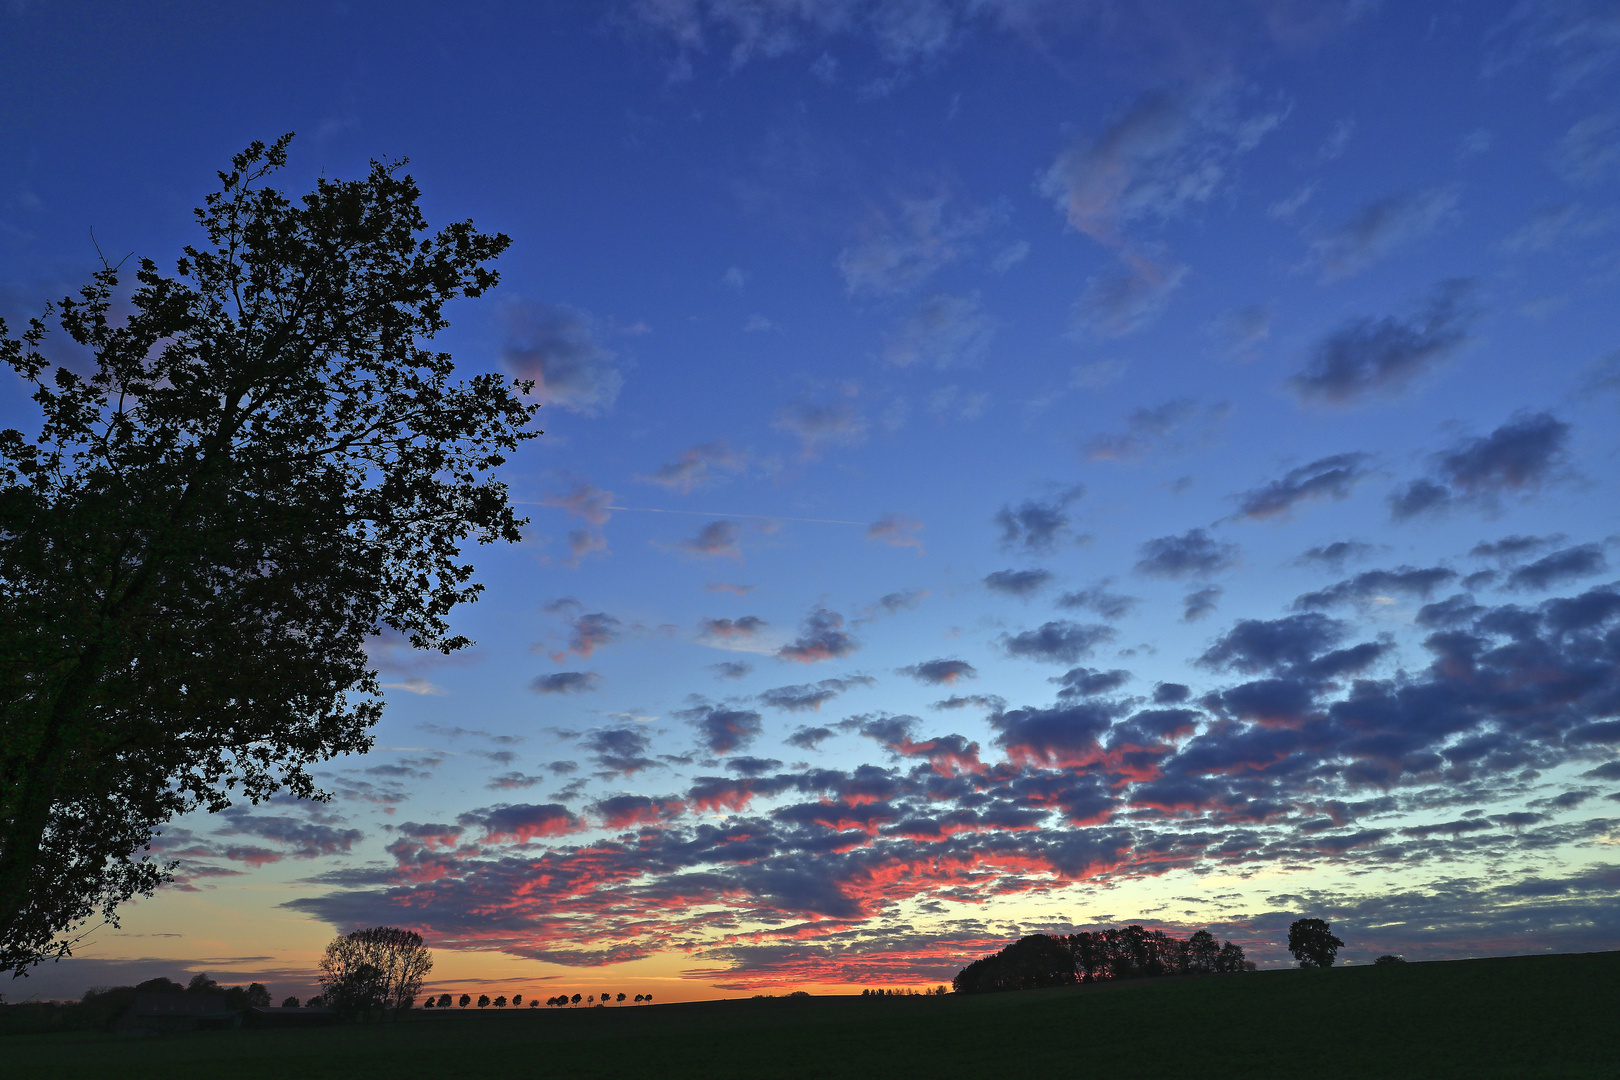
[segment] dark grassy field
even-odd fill
[[[1231,975],[966,997],[753,999],[632,1008],[416,1013],[399,1024],[312,1030],[207,1032],[157,1037],[71,1034],[0,1039],[0,1072],[9,1077],[216,1077],[291,1080],[320,1077],[454,1078],[719,1078],[1084,1076],[1109,1078],[1298,1077],[1620,1077],[1620,952]]]

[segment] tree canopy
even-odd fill
[[[955,976],[952,986],[957,994],[1032,988],[1105,980],[1191,974],[1239,972],[1251,969],[1240,947],[1230,942],[1216,949],[1214,936],[1201,929],[1185,941],[1135,924],[1126,927],[1082,932],[1063,937],[1040,934],[1028,935],[995,954],[972,962]]]
[[[1302,967],[1331,967],[1335,960],[1337,949],[1344,947],[1344,942],[1332,934],[1330,926],[1326,921],[1315,918],[1303,918],[1292,923],[1289,928],[1288,949]]]
[[[479,594],[461,545],[521,538],[504,486],[488,474],[533,431],[529,386],[492,373],[452,382],[452,357],[428,348],[451,298],[480,295],[498,280],[488,265],[510,242],[460,221],[430,234],[403,162],[375,162],[363,180],[322,180],[296,200],[262,182],[286,164],[289,136],[238,153],[196,215],[203,235],[166,277],[151,259],[139,259],[126,317],[114,317],[121,267],[105,264],[90,283],[12,337],[0,322],[0,358],[33,387],[42,422],[38,435],[0,431],[0,967],[15,973],[70,950],[69,929],[159,885],[168,870],[140,852],[169,817],[195,808],[222,809],[235,797],[259,801],[279,790],[320,798],[308,767],[336,755],[366,750],[382,693],[363,644],[388,627],[419,648],[452,651],[468,644],[446,622],[451,609]],[[52,320],[72,344],[52,346]]]
[[[378,1008],[398,1012],[410,1006],[433,965],[432,955],[418,932],[392,927],[376,927],[354,931],[329,943],[322,960],[320,980],[327,1006],[364,1015]]]

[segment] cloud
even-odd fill
[[[826,727],[802,727],[783,740],[789,744],[802,749],[811,750],[817,750],[821,743],[835,734],[832,730]]]
[[[1224,591],[1221,587],[1211,585],[1188,592],[1183,599],[1183,622],[1192,622],[1200,620],[1217,609],[1218,602]]]
[[[995,571],[983,578],[983,584],[991,591],[1026,599],[1032,596],[1052,580],[1054,576],[1049,570],[1037,569]]]
[[[759,695],[758,700],[765,705],[791,712],[808,711],[818,711],[821,705],[833,699],[855,686],[870,686],[875,684],[875,680],[869,676],[856,675],[843,678],[824,679],[817,683],[785,686],[767,690]]]
[[[1303,566],[1316,563],[1338,568],[1347,560],[1362,558],[1376,550],[1372,545],[1360,541],[1349,540],[1333,542],[1308,549],[1295,560],[1295,564]]]
[[[536,382],[534,393],[546,404],[553,404],[592,417],[611,407],[624,381],[614,362],[616,355],[596,341],[588,317],[573,308],[557,305],[529,303],[509,306],[506,311],[506,341],[501,350],[502,365],[515,376]]]
[[[596,672],[564,671],[535,678],[529,685],[530,689],[539,694],[552,694],[575,693],[593,691],[599,687],[601,678]]]
[[[717,520],[702,527],[695,536],[678,541],[673,545],[675,549],[685,554],[700,558],[719,557],[740,559],[742,554],[737,542],[739,533],[736,523],[726,520]]]
[[[1041,181],[1041,192],[1056,201],[1073,228],[1109,246],[1123,246],[1125,226],[1138,221],[1167,221],[1212,198],[1224,188],[1236,158],[1250,150],[1283,119],[1284,110],[1264,111],[1245,116],[1239,109],[1236,92],[1228,85],[1215,84],[1188,93],[1148,92],[1137,98],[1116,121],[1097,136],[1077,136],[1060,154]]]
[[[1183,534],[1150,539],[1138,548],[1139,559],[1135,566],[1136,572],[1149,576],[1174,579],[1215,573],[1233,566],[1239,554],[1238,545],[1216,541],[1203,528],[1194,528]]]
[[[1522,590],[1542,590],[1584,577],[1604,572],[1609,568],[1601,544],[1587,543],[1560,550],[1519,568],[1509,575],[1508,587]]]
[[[1381,200],[1364,206],[1338,229],[1312,243],[1310,261],[1320,268],[1322,281],[1333,282],[1359,274],[1380,260],[1421,238],[1428,236],[1457,218],[1458,187],[1446,186]]]
[[[783,407],[778,413],[774,426],[797,437],[800,441],[800,457],[804,460],[817,460],[829,448],[858,446],[865,441],[869,428],[868,422],[850,401],[836,401],[829,403],[797,402]]]
[[[923,546],[916,534],[926,528],[922,522],[896,514],[886,514],[867,526],[866,535],[868,539],[896,547],[915,547],[919,554],[923,553]]]
[[[1592,115],[1577,122],[1560,138],[1553,152],[1554,167],[1568,183],[1581,186],[1595,186],[1620,170],[1620,113],[1610,112]]]
[[[481,842],[485,844],[514,843],[522,844],[537,839],[561,836],[583,828],[581,821],[560,804],[501,804],[496,806],[472,811],[458,816],[457,820],[462,826],[482,828],[484,832]]]
[[[1063,608],[1088,610],[1105,619],[1115,620],[1128,616],[1140,600],[1135,597],[1110,592],[1107,587],[1113,579],[1107,579],[1089,588],[1061,594],[1056,605]]]
[[[1092,697],[1113,692],[1128,683],[1133,677],[1131,672],[1121,669],[1114,669],[1106,671],[1084,667],[1075,667],[1061,676],[1051,678],[1047,681],[1060,685],[1057,696],[1061,698]]]
[[[1270,338],[1272,315],[1266,308],[1256,305],[1251,305],[1225,314],[1211,325],[1211,332],[1224,343],[1225,351],[1234,358],[1245,360],[1252,359],[1261,343]]]
[[[448,691],[427,679],[420,677],[412,677],[399,682],[392,682],[380,684],[386,689],[399,689],[414,694],[426,696],[446,696]]]
[[[1457,572],[1444,567],[1415,568],[1410,566],[1402,566],[1392,570],[1370,570],[1322,589],[1304,594],[1295,600],[1293,606],[1300,610],[1327,608],[1347,603],[1364,604],[1390,601],[1395,596],[1414,597],[1427,600],[1435,590],[1456,580]]]
[[[1081,322],[1108,337],[1125,337],[1153,323],[1165,310],[1172,295],[1181,287],[1190,267],[1136,253],[1126,264],[1123,272],[1101,273],[1090,277],[1076,305],[1076,312]]]
[[[251,835],[286,845],[291,851],[265,853],[273,857],[259,856],[260,863],[277,861],[285,854],[306,859],[350,852],[354,843],[364,838],[364,833],[356,829],[345,829],[288,816],[255,813],[245,807],[237,806],[220,811],[220,816],[227,824],[218,831],[218,835]],[[237,861],[256,861],[252,858],[238,858]]]
[[[859,609],[860,617],[853,620],[851,625],[862,625],[870,623],[883,616],[892,615],[917,608],[931,593],[926,589],[914,588],[885,594],[873,604]]]
[[[1002,507],[992,519],[1002,532],[1000,540],[1003,549],[1019,550],[1032,555],[1049,554],[1063,541],[1072,536],[1070,518],[1066,511],[1069,504],[1084,495],[1084,488],[1076,485],[1047,500],[1027,499],[1015,509],[1010,503]]]
[[[1550,64],[1553,99],[1595,85],[1620,65],[1620,16],[1606,0],[1529,0],[1515,5],[1501,25],[1492,32],[1494,48],[1488,53],[1483,74],[1490,76],[1535,57],[1542,57]]]
[[[641,825],[657,825],[684,812],[686,803],[678,799],[659,799],[637,794],[623,794],[602,799],[591,805],[590,810],[599,817],[604,828],[615,830]]]
[[[675,713],[677,717],[687,720],[698,730],[700,741],[710,752],[723,755],[751,744],[763,730],[762,717],[757,711],[733,709],[704,703]]]
[[[1570,426],[1547,413],[1520,414],[1488,435],[1464,440],[1436,457],[1435,477],[1413,480],[1390,495],[1392,517],[1398,521],[1444,508],[1464,499],[1489,508],[1500,493],[1536,491],[1566,459]]]
[[[711,641],[732,642],[749,641],[770,624],[756,616],[748,615],[735,618],[703,618],[699,624],[699,638]]]
[[[659,766],[659,762],[648,756],[651,744],[649,736],[638,728],[621,727],[591,730],[582,738],[581,744],[605,773],[630,776],[639,771]]]
[[[1367,476],[1365,465],[1371,455],[1357,452],[1333,455],[1290,470],[1281,478],[1237,495],[1239,503],[1237,515],[1255,520],[1286,516],[1297,503],[1325,498],[1337,501],[1348,497],[1356,483]]]
[[[614,494],[581,481],[565,492],[548,495],[541,500],[542,505],[558,508],[585,521],[589,527],[569,532],[570,564],[576,566],[586,554],[607,553],[607,544],[600,528],[610,519]]]
[[[1093,461],[1114,461],[1138,459],[1162,445],[1169,445],[1178,449],[1208,441],[1218,423],[1228,415],[1231,407],[1225,402],[1201,407],[1191,398],[1176,398],[1154,407],[1139,407],[1125,417],[1125,431],[1092,439],[1083,447],[1086,458]]]
[[[907,292],[921,285],[942,268],[973,249],[973,240],[1006,219],[1005,207],[982,208],[947,214],[947,199],[942,196],[928,199],[902,200],[897,217],[879,216],[869,224],[866,239],[841,251],[837,265],[851,296],[880,297]]]
[[[1045,622],[1037,629],[1001,637],[1001,644],[1009,656],[1051,662],[1074,663],[1090,654],[1097,646],[1111,642],[1116,635],[1113,628],[1103,624],[1080,624],[1063,620]]]
[[[552,660],[561,664],[570,654],[586,660],[598,649],[621,640],[623,633],[623,623],[618,618],[602,612],[580,614],[569,620],[570,635],[567,643],[562,649],[549,653]],[[557,608],[565,601],[560,601],[551,608]]]
[[[959,680],[977,678],[977,670],[968,662],[956,659],[937,659],[897,668],[897,673],[909,676],[923,683],[931,685],[955,685]]]
[[[801,628],[801,634],[795,641],[780,648],[776,654],[779,658],[804,663],[813,663],[825,660],[841,658],[854,652],[860,647],[860,643],[842,629],[844,622],[842,615],[824,608],[817,608],[806,617]]]
[[[1347,406],[1375,394],[1393,397],[1468,341],[1468,328],[1476,313],[1464,303],[1474,287],[1470,280],[1456,279],[1438,284],[1420,310],[1410,317],[1354,318],[1334,330],[1314,346],[1304,368],[1289,381],[1300,400]]]
[[[995,335],[995,321],[984,311],[978,292],[962,295],[939,293],[927,297],[902,319],[894,331],[887,336],[883,357],[897,367],[908,367],[918,363],[927,363],[940,370],[974,365],[983,355]]]
[[[752,672],[753,668],[750,663],[739,661],[708,664],[708,669],[714,671],[716,679],[727,679],[738,680]]]
[[[1492,542],[1480,541],[1468,553],[1477,558],[1489,558],[1506,561],[1534,552],[1564,539],[1563,533],[1541,537],[1519,534],[1513,534]]]
[[[737,474],[747,469],[747,456],[731,450],[727,441],[722,439],[692,446],[681,452],[676,461],[661,466],[651,474],[635,477],[639,481],[658,485],[685,494],[702,487],[711,486],[724,480],[724,474]]]

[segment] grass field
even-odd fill
[[[1177,1078],[1256,1077],[1620,1077],[1620,952],[1169,979],[969,997],[755,999],[634,1007],[413,1013],[402,1023],[329,1029],[207,1032],[155,1037],[73,1034],[9,1037],[0,1042],[4,1076],[68,1078],[211,1077],[287,1080],[324,1077],[451,1078],[618,1078],[1021,1077]]]

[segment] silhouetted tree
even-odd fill
[[[651,1003],[653,1000],[653,996],[650,992],[644,995],[644,1003]]]
[[[573,1005],[577,1006],[581,1001],[581,995],[578,993],[574,993],[570,999]]]
[[[292,200],[261,182],[287,162],[288,137],[238,153],[197,216],[204,237],[167,278],[150,259],[139,260],[135,293],[113,310],[121,271],[108,265],[54,311],[73,361],[53,362],[43,318],[14,340],[0,324],[0,361],[34,389],[43,435],[0,431],[0,710],[7,734],[0,751],[0,970],[18,971],[70,952],[67,932],[97,912],[115,922],[117,905],[166,881],[169,871],[140,852],[173,815],[290,789],[298,797],[316,797],[313,764],[369,747],[383,699],[363,643],[383,625],[406,635],[414,647],[453,651],[469,643],[449,630],[445,615],[479,591],[460,555],[463,540],[518,542],[520,522],[489,471],[533,432],[522,386],[492,374],[453,384],[451,356],[428,350],[447,301],[484,292],[498,280],[485,265],[509,244],[463,222],[429,235],[413,179],[380,162],[361,181],[318,180],[313,193]]]
[[[1074,960],[1066,941],[1043,934],[1027,935],[992,956],[982,958],[968,965],[953,979],[953,986],[957,993],[973,993],[1072,984],[1078,981]]]
[[[447,993],[441,993],[438,998],[438,1007],[443,1008],[450,1008],[452,1003],[451,995]]]
[[[1393,954],[1386,954],[1378,956],[1374,961],[1374,966],[1384,966],[1402,964],[1407,963],[1402,956]]]
[[[314,995],[305,1000],[304,1008],[322,1008],[326,1007],[325,998],[321,995]]]
[[[639,1003],[643,1001],[643,995],[639,993],[634,996],[634,1002]]]
[[[392,1009],[396,1015],[408,1007],[419,992],[422,981],[433,965],[432,955],[417,932],[390,927],[376,927],[354,931],[329,943],[321,964],[321,980],[325,997],[336,1007],[366,1015],[375,1008]]]
[[[485,1008],[491,1004],[491,998],[486,994],[480,994],[476,1003],[479,1008]]]
[[[300,1004],[299,998],[295,996],[288,996],[281,1004],[281,1008],[297,1008]]]
[[[539,1004],[539,999],[531,998],[528,1002],[528,1007],[532,1009],[533,1008],[537,1008]]]
[[[511,1002],[514,1007],[522,1005],[523,995],[519,993],[512,996]]]
[[[1345,944],[1332,934],[1328,922],[1315,918],[1306,918],[1294,921],[1289,928],[1288,949],[1303,968],[1328,968],[1334,963],[1337,950]]]
[[[1242,948],[1228,940],[1222,947],[1216,958],[1215,971],[1223,973],[1231,973],[1244,971],[1247,967]]]
[[[425,1001],[423,1007],[426,1009],[432,1009],[436,1007],[437,999],[430,994]]]
[[[460,996],[458,1003],[460,1007],[464,1009],[470,1005],[472,1001],[471,995],[465,993]]]
[[[1216,971],[1220,949],[1214,936],[1207,930],[1199,930],[1188,939],[1189,970],[1195,973],[1212,973]]]
[[[271,994],[265,986],[254,981],[247,987],[246,994],[247,1007],[268,1007],[271,1002]]]
[[[186,992],[194,994],[217,994],[222,992],[220,985],[205,973],[198,972],[194,975],[186,986]]]
[[[621,1003],[626,1000],[626,993],[621,992],[616,995],[616,1001]]]

